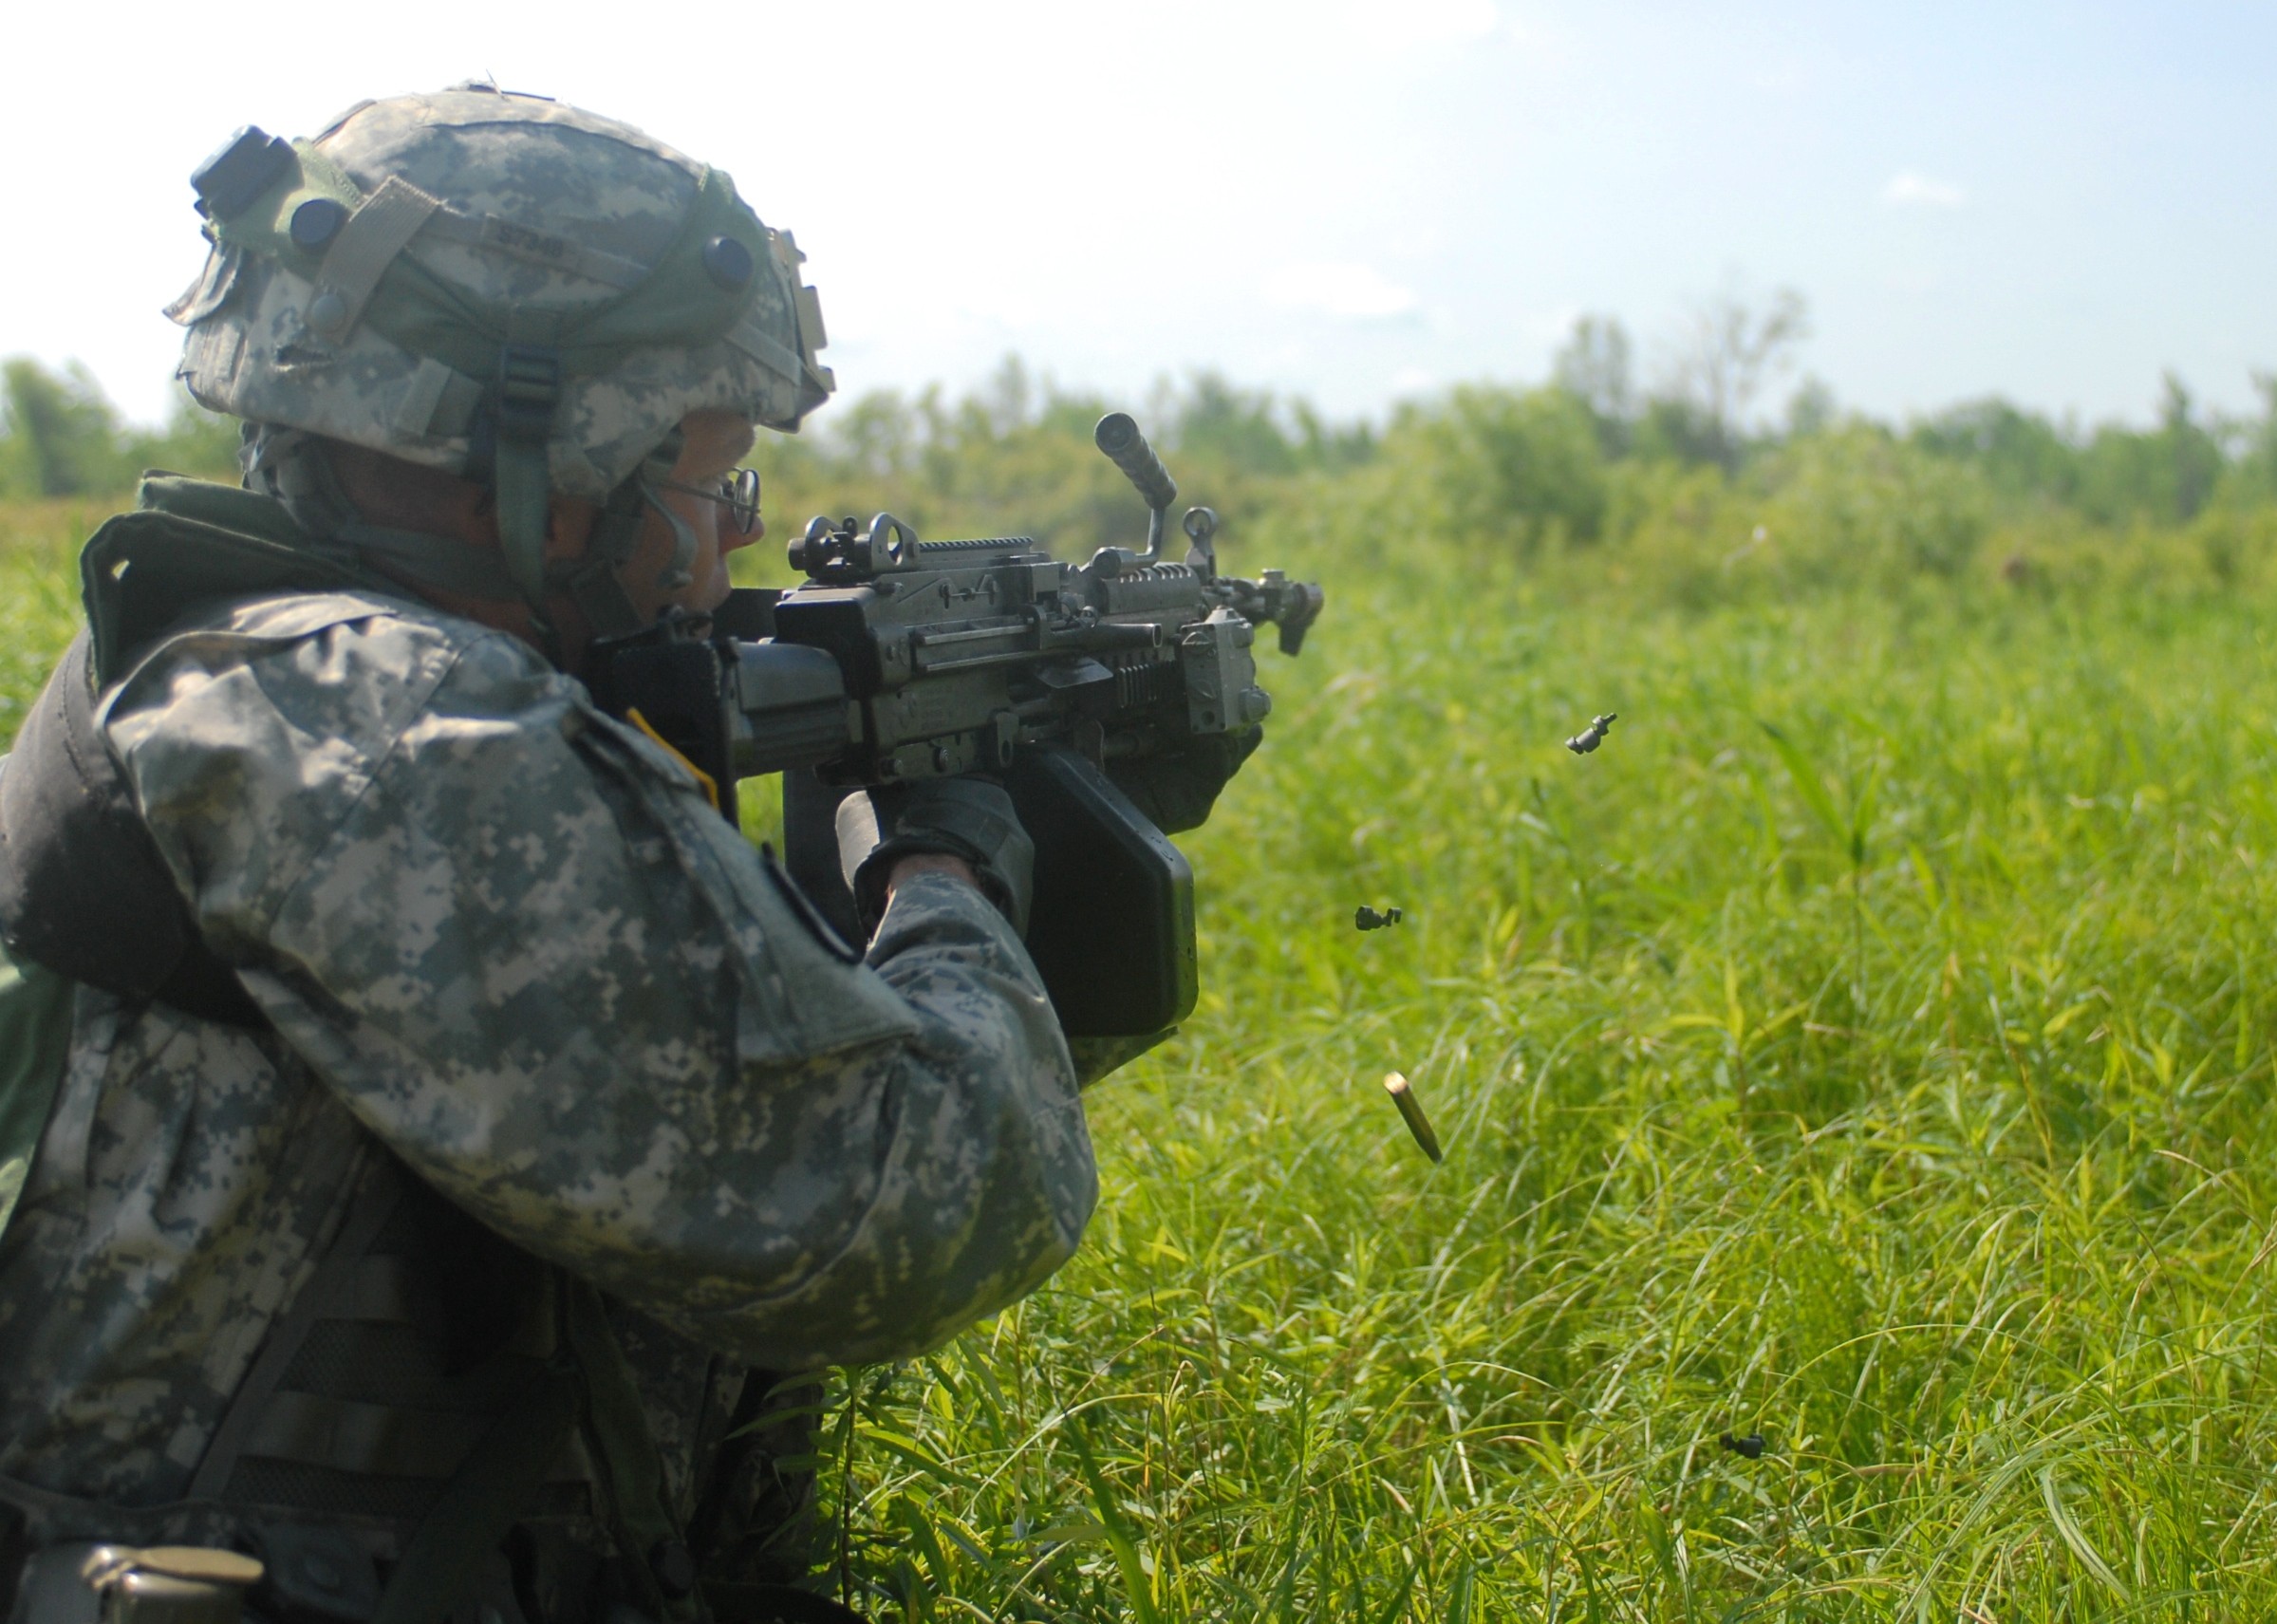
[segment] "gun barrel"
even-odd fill
[[[1129,413],[1115,412],[1102,417],[1095,428],[1094,439],[1098,448],[1125,473],[1148,505],[1158,513],[1168,508],[1177,498],[1178,487]]]

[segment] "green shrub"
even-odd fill
[[[1991,501],[1983,478],[1971,468],[1943,463],[1881,429],[1857,423],[1799,440],[1780,453],[1764,476],[1771,493],[1763,519],[1774,547],[1785,548],[1801,578],[1827,581],[1890,584],[1922,574],[1950,580],[1970,569],[1991,520]]]
[[[1432,405],[1403,407],[1384,437],[1382,457],[1400,470],[1400,484],[1408,502],[1424,524],[1465,544],[1499,544],[1531,551],[1553,535],[1584,542],[1599,535],[1609,500],[1597,428],[1588,408],[1563,388],[1546,387],[1521,392],[1465,385]]]
[[[128,429],[86,369],[74,364],[60,375],[25,357],[0,364],[0,496],[28,497],[105,496],[127,492],[143,471],[156,468],[209,477],[234,478],[238,434],[236,422],[202,410],[181,392],[166,427],[157,431]]]

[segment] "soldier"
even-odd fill
[[[359,105],[310,142],[244,132],[194,177],[214,253],[172,315],[189,329],[181,376],[207,406],[245,419],[246,491],[159,477],[88,547],[89,631],[64,660],[0,777],[0,1478],[19,1620],[128,1613],[227,1614],[228,1549],[263,1564],[246,1607],[263,1618],[538,1624],[823,1615],[777,1589],[806,1563],[783,1534],[804,1488],[764,1447],[808,1429],[769,1417],[815,1394],[773,1373],[913,1355],[1024,1296],[1072,1254],[1096,1194],[1071,1055],[1017,933],[1029,850],[1000,790],[971,780],[913,796],[848,864],[887,900],[866,955],[850,962],[782,875],[708,808],[684,762],[594,705],[577,677],[589,642],[721,601],[727,553],[758,536],[756,489],[736,468],[760,427],[791,432],[831,391],[818,310],[790,234],[764,227],[724,177],[624,125],[541,99],[470,87]],[[97,1544],[208,1546],[210,1555],[97,1555]]]

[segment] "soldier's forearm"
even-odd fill
[[[961,858],[943,853],[917,853],[903,859],[895,865],[887,883],[888,905],[895,889],[908,877],[926,872],[936,872],[947,875],[979,889],[979,881],[970,864]]]

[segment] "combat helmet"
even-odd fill
[[[507,575],[542,623],[549,590],[570,590],[601,634],[629,630],[630,605],[614,580],[650,507],[673,522],[683,577],[694,537],[649,486],[678,457],[678,424],[689,410],[719,407],[790,433],[834,387],[816,357],[826,341],[813,289],[802,285],[793,236],[763,225],[725,176],[625,125],[551,100],[472,84],[442,92],[360,103],[311,140],[284,140],[251,126],[239,131],[192,175],[212,252],[201,277],[167,312],[189,330],[179,374],[199,403],[273,432],[346,441],[492,486]],[[543,554],[551,495],[585,496],[604,505],[587,558],[549,571]],[[440,580],[455,567],[438,539],[364,529],[364,540],[415,574]]]

